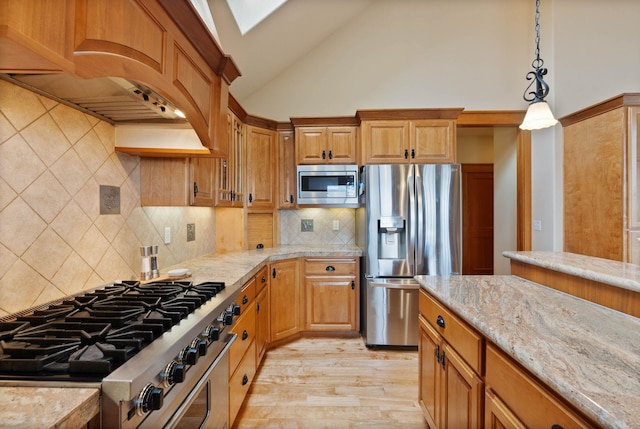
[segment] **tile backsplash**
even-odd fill
[[[344,208],[308,208],[296,210],[280,210],[280,236],[281,244],[293,244],[297,245],[312,244],[355,244],[355,210]],[[313,220],[313,232],[303,232],[301,226],[303,220]],[[338,221],[338,230],[333,230],[333,225],[334,221]]]
[[[159,264],[162,268],[215,250],[215,209],[199,207],[140,207],[139,158],[114,151],[115,128],[110,124],[0,79],[0,316],[16,312],[118,279],[138,279],[140,271],[139,246],[155,244],[159,246]],[[120,214],[100,214],[100,185],[120,187]],[[196,240],[187,242],[187,224],[195,224],[197,228]],[[165,246],[163,242],[164,227],[171,227],[172,242]]]

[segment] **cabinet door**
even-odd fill
[[[213,206],[215,198],[214,191],[214,164],[216,160],[212,158],[190,158],[190,201],[191,205],[200,206]]]
[[[628,144],[628,184],[628,193],[627,198],[629,210],[629,215],[628,228],[640,229],[640,107],[629,108],[628,127]]]
[[[189,170],[189,160],[185,158],[148,158],[142,157],[140,161],[140,198],[142,206],[188,206],[190,201]]]
[[[256,300],[256,332],[255,336],[256,350],[256,365],[258,368],[264,356],[269,336],[269,316],[268,293],[268,287],[258,293]]]
[[[438,359],[440,352],[440,337],[426,321],[422,316],[419,317],[419,402],[430,428],[435,429],[439,428],[440,412],[440,398],[441,368]]]
[[[281,209],[294,208],[296,204],[296,171],[295,152],[294,135],[293,131],[280,131],[278,134],[278,155],[279,159],[278,180],[279,185],[277,207]]]
[[[215,203],[216,207],[242,207],[244,200],[243,190],[244,172],[243,164],[244,160],[244,135],[245,137],[244,124],[232,113],[228,111],[227,118],[227,157],[217,160],[216,185],[216,199]]]
[[[301,329],[301,310],[304,308],[301,301],[301,294],[299,282],[298,259],[277,262],[270,265],[271,275],[269,291],[270,315],[270,341],[273,342],[297,334]]]
[[[21,73],[37,71],[56,72],[73,70],[73,28],[76,8],[74,0],[64,0],[53,2],[45,0],[15,0],[0,2],[0,26],[3,30],[2,52],[0,56],[0,69],[4,72],[16,72]]]
[[[380,120],[378,121],[363,121],[361,125],[363,158],[361,163],[366,164],[403,163],[409,162],[409,126],[408,121],[390,120]]]
[[[356,139],[357,131],[356,127],[327,127],[328,151],[328,162],[335,164],[353,164],[358,162],[356,148]]]
[[[357,331],[356,310],[356,276],[305,276],[306,324],[304,328],[308,330],[331,331]]]
[[[410,122],[410,158],[412,163],[451,163],[455,162],[456,156],[455,122],[447,120],[415,120]]]
[[[485,421],[484,425],[485,429],[526,429],[526,428],[499,398],[495,394],[491,389],[487,389],[485,395]]]
[[[297,164],[323,164],[329,162],[328,151],[327,127],[300,127],[295,129],[296,141],[296,160]]]
[[[481,427],[482,417],[482,411],[483,383],[480,377],[462,359],[445,341],[441,348],[441,363],[443,367],[443,389],[442,414],[441,428],[476,428]]]
[[[253,126],[247,126],[246,157],[247,178],[246,182],[247,188],[247,206],[249,210],[272,209],[275,207],[275,178],[278,170],[277,166],[275,138],[274,131],[264,129]]]

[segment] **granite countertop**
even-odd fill
[[[74,429],[82,427],[99,412],[99,402],[100,390],[96,388],[63,388],[41,387],[0,387],[0,428],[14,428],[18,429],[31,428],[65,428]]]
[[[100,389],[96,387],[89,388],[71,387],[35,387],[18,384],[13,386],[6,385],[0,386],[0,428],[74,428],[81,427],[100,411]],[[161,274],[165,274],[169,269],[186,268],[191,272],[191,280],[195,283],[207,281],[224,281],[226,288],[226,295],[230,298],[236,295],[244,284],[266,264],[272,261],[301,257],[358,257],[362,255],[361,249],[353,245],[323,246],[301,245],[299,246],[283,246],[262,249],[208,254],[162,269]]]
[[[577,254],[564,252],[538,251],[505,251],[502,256],[521,262],[560,272],[574,276],[612,285],[633,291],[640,292],[640,265],[633,264]]]
[[[627,315],[532,282],[511,276],[416,276],[422,288],[440,301],[563,397],[583,411],[585,415],[604,427],[617,428],[640,428],[640,319]],[[546,260],[573,261],[573,256],[550,255]]]

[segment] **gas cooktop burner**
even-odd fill
[[[208,282],[195,285],[188,281],[165,281],[143,284],[133,281],[125,281],[112,284],[62,301],[17,317],[11,321],[0,323],[0,379],[62,380],[99,381],[225,288],[225,284],[221,282]]]

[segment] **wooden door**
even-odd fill
[[[191,192],[190,199],[191,205],[200,206],[213,206],[215,198],[214,171],[214,164],[217,159],[211,158],[191,158],[190,161]]]
[[[489,275],[493,274],[493,260],[494,256],[493,245],[494,227],[493,164],[462,164],[462,188],[463,236],[463,263],[462,274],[467,275],[474,274]]]
[[[355,276],[305,276],[305,297],[307,305],[306,312],[306,330],[337,331],[356,331],[356,280]]]
[[[295,146],[294,141],[294,134],[292,130],[278,131],[278,155],[279,159],[278,180],[278,193],[277,208],[285,209],[288,208],[295,208],[296,204],[296,187],[297,183],[296,176]]]
[[[443,414],[440,423],[442,428],[481,428],[482,414],[482,397],[483,391],[482,387],[483,383],[481,379],[470,366],[466,364],[453,348],[444,342],[441,350],[443,354],[443,394],[442,408]]]
[[[485,395],[485,429],[525,429],[526,427],[508,408],[495,394],[492,390],[487,388]]]
[[[409,126],[408,121],[398,120],[376,120],[374,121],[364,121],[361,123],[362,143],[362,164],[409,163]]]
[[[450,120],[437,120],[415,120],[410,122],[410,158],[412,163],[452,163],[456,161],[456,145],[454,121]]]
[[[430,428],[437,429],[439,425],[440,413],[440,371],[441,373],[440,364],[436,356],[439,352],[441,340],[439,335],[425,320],[422,316],[419,316],[419,360],[420,364],[419,373],[419,402],[422,408]]]
[[[247,205],[249,211],[257,209],[273,209],[275,201],[275,178],[278,170],[277,165],[275,138],[275,132],[273,131],[252,126],[247,126],[247,142],[246,153],[247,181],[246,179]]]
[[[268,294],[268,288],[264,288],[258,294],[256,300],[256,332],[255,336],[256,350],[256,366],[259,367],[265,352],[269,336],[269,317]]]
[[[301,309],[298,264],[298,259],[279,261],[270,265],[272,278],[271,276],[269,292],[270,314],[270,341],[273,342],[297,334],[301,329],[301,319],[300,315]]]
[[[326,127],[302,127],[296,129],[296,142],[297,164],[324,164],[328,162],[327,135],[327,131]]]
[[[350,164],[357,163],[356,146],[356,127],[328,127],[327,131],[328,147],[329,151],[328,158],[328,163],[339,164]]]

